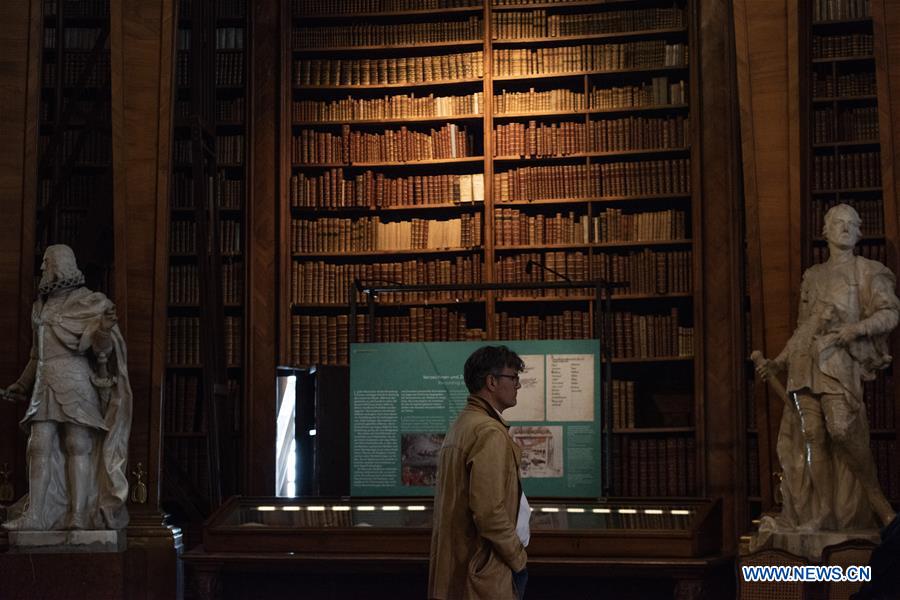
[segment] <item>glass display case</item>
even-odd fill
[[[234,497],[221,507],[208,521],[204,531],[204,548],[208,551],[228,551],[238,546],[244,551],[269,552],[369,552],[381,554],[428,554],[431,534],[432,502],[430,498],[268,498]],[[693,499],[680,502],[656,502],[644,500],[608,502],[589,500],[532,499],[531,540],[528,551],[530,559],[546,556],[572,556],[585,557],[616,556],[697,557],[717,552],[721,543],[719,503]]]

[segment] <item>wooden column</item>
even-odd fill
[[[279,306],[277,295],[277,276],[290,277],[289,261],[278,270],[279,247],[287,247],[287,242],[277,234],[276,212],[287,183],[280,174],[291,172],[278,161],[290,161],[290,152],[283,153],[285,135],[290,140],[290,124],[281,122],[279,114],[289,114],[289,99],[281,90],[280,85],[290,86],[290,65],[282,57],[291,55],[282,45],[281,26],[290,27],[289,21],[283,21],[288,2],[250,2],[252,12],[249,55],[250,125],[249,177],[252,183],[247,195],[248,209],[247,286],[248,290],[247,351],[247,409],[245,413],[245,473],[244,492],[251,495],[275,495],[275,481],[276,400],[275,371],[279,339],[286,348],[290,333],[289,309]],[[279,310],[287,317],[279,330]],[[281,236],[290,230],[282,223]]]
[[[699,80],[694,88],[692,119],[700,118],[693,142],[694,168],[700,202],[694,218],[695,251],[702,255],[701,276],[696,278],[699,303],[694,314],[700,317],[703,352],[697,356],[699,402],[703,404],[694,413],[703,416],[705,424],[698,423],[698,436],[705,436],[705,467],[706,496],[723,498],[723,550],[734,550],[745,519],[746,493],[745,454],[742,442],[744,425],[743,350],[741,277],[743,254],[739,149],[740,140],[736,82],[734,76],[734,50],[732,18],[729,4],[711,0],[698,0],[694,61],[698,61]]]
[[[801,272],[802,241],[801,236],[801,160],[799,47],[797,17],[797,0],[737,0],[733,3],[737,78],[739,96],[747,245],[747,277],[751,311],[751,335],[753,348],[762,350],[767,357],[776,357],[791,334],[796,318]],[[784,402],[757,383],[756,423],[759,433],[761,488],[764,510],[772,503],[772,480],[768,475],[780,469],[773,450]]]
[[[38,124],[43,26],[41,0],[20,1],[0,3],[0,45],[3,49],[0,59],[0,135],[4,146],[0,156],[0,251],[0,337],[4,346],[0,355],[0,387],[5,387],[17,380],[28,360],[32,337],[30,316],[33,299],[35,230],[35,208],[37,189]],[[26,492],[24,460],[24,435],[17,425],[26,408],[0,401],[0,469],[6,462],[12,471],[16,499]]]
[[[178,576],[177,556],[181,548],[180,530],[167,527],[159,510],[161,389],[165,356],[168,216],[169,181],[171,157],[175,15],[175,0],[123,0],[111,2],[110,28],[115,249],[115,294],[120,322],[128,347],[128,365],[134,400],[129,462],[129,473],[142,463],[150,496],[146,505],[129,504],[133,519],[128,531],[130,560],[127,580],[136,582],[135,597],[176,597]]]

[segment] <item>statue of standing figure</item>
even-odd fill
[[[892,521],[895,514],[880,487],[869,444],[870,436],[863,394],[863,380],[874,380],[876,371],[887,367],[891,362],[886,339],[900,319],[900,302],[895,293],[895,276],[882,263],[853,254],[860,235],[861,219],[853,207],[840,203],[825,214],[824,234],[829,246],[829,259],[806,270],[803,277],[797,327],[781,353],[773,360],[759,360],[756,371],[767,380],[787,367],[787,397],[776,448],[783,471],[782,490],[784,501],[781,515],[774,520],[777,527],[807,531],[865,529]]]
[[[125,473],[131,421],[132,397],[126,365],[126,345],[117,324],[115,306],[104,294],[87,289],[71,248],[64,245],[52,245],[47,248],[43,258],[39,295],[32,310],[33,342],[29,362],[17,382],[0,391],[8,400],[31,398],[21,425],[29,432],[26,457],[30,492],[9,509],[4,528],[17,531],[75,529],[123,529],[127,524],[128,481]]]

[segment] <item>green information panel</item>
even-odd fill
[[[463,366],[469,355],[486,342],[354,343],[350,349],[351,494],[355,496],[420,496],[433,495],[438,455],[445,432],[465,404],[468,393],[463,380]],[[557,497],[599,497],[601,489],[600,422],[600,367],[598,340],[494,341],[492,345],[505,344],[520,355],[526,364],[515,406],[502,413],[511,426],[510,435],[522,449],[522,481],[526,495]]]

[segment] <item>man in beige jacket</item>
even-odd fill
[[[519,355],[503,346],[485,346],[474,352],[467,360],[464,369],[464,379],[470,394],[467,403],[447,433],[440,452],[434,507],[434,519],[430,558],[428,597],[432,599],[475,599],[510,600],[523,597],[527,578],[525,545],[528,540],[528,510],[519,479],[520,450],[508,435],[508,426],[499,414],[516,404],[520,373],[525,367]],[[523,521],[517,531],[517,519],[522,504]]]

